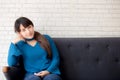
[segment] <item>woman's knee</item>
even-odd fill
[[[48,74],[50,75],[46,75],[43,79],[44,80],[62,80],[60,76],[55,74]]]

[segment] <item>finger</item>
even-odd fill
[[[17,34],[19,37],[21,35],[18,31]]]
[[[45,75],[41,74],[38,76],[42,77]]]
[[[22,35],[18,32],[17,33],[17,34],[20,38]]]
[[[22,40],[24,40],[24,37],[19,33],[18,32],[18,37]]]

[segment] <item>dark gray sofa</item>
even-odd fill
[[[61,63],[60,64],[60,69],[62,74],[61,76],[63,80],[120,80],[120,38],[53,38],[53,39],[55,42],[60,54]],[[19,71],[23,71],[18,69],[18,71],[14,66],[14,68],[7,67],[3,67],[3,71],[8,80],[12,80],[9,78],[11,77],[15,80],[15,76],[13,78],[13,74],[14,75],[18,75],[20,73]],[[18,76],[23,76],[21,75],[20,75]],[[17,72],[14,72],[15,71]]]

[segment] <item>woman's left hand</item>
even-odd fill
[[[34,73],[34,75],[38,76],[43,77],[49,74],[50,74],[50,72],[46,70],[45,71],[37,72],[39,73]]]

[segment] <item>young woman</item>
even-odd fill
[[[13,66],[17,65],[19,58],[19,56],[22,56],[23,58],[24,67],[26,71],[25,77],[24,80],[61,80],[60,76],[59,63],[59,55],[56,47],[54,42],[51,38],[50,36],[46,35],[42,35],[38,32],[34,31],[34,26],[32,22],[32,21],[25,17],[20,17],[15,21],[15,25],[14,27],[16,34],[17,32],[18,37],[14,40],[11,42],[10,47],[8,53],[8,64],[9,66]]]

